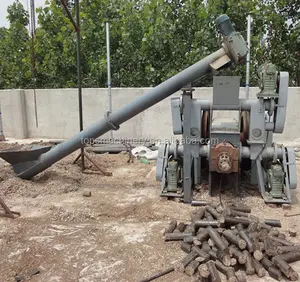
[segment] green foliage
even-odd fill
[[[83,87],[106,87],[106,38],[105,21],[110,23],[112,87],[130,87],[153,86],[158,84],[219,48],[220,41],[214,25],[214,20],[222,13],[228,14],[235,26],[246,38],[246,18],[249,13],[253,18],[251,40],[251,85],[256,85],[256,70],[262,62],[269,60],[276,64],[280,70],[289,72],[291,86],[300,86],[300,25],[299,20],[300,2],[296,0],[268,0],[264,1],[254,0],[237,1],[231,0],[142,0],[138,1],[128,0],[80,0],[82,65]],[[38,17],[38,25],[34,42],[36,57],[36,87],[47,88],[77,87],[76,34],[72,24],[63,10],[59,0],[48,0],[45,7],[37,9]],[[31,40],[26,29],[28,22],[28,14],[17,0],[8,9],[9,28],[0,28],[0,88],[32,87],[33,83],[31,75]],[[242,86],[245,82],[245,65],[232,67],[221,72],[225,75],[238,75],[242,77]],[[211,86],[211,74],[195,83],[195,86]],[[70,0],[66,3],[75,19],[74,0]]]
[[[8,18],[10,25],[8,29],[4,28],[0,28],[0,38],[1,36],[0,45],[0,88],[25,88],[30,86],[31,69],[30,68],[30,38],[27,31],[26,26],[29,22],[28,18],[28,14],[24,9],[21,3],[16,2],[8,8]]]

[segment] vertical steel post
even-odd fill
[[[183,178],[184,198],[184,202],[187,203],[191,202],[192,196],[192,186],[193,182],[192,175],[192,156],[191,133],[191,114],[192,94],[191,85],[189,89],[184,89],[182,96],[182,104],[184,105],[183,110],[183,149],[183,174],[184,180]]]
[[[247,20],[247,39],[248,51],[246,61],[246,97],[244,98],[248,99],[249,97],[249,89],[250,71],[250,57],[251,39],[251,21],[252,19],[250,15],[248,15]]]
[[[79,110],[79,121],[80,131],[83,131],[83,119],[82,100],[82,95],[81,76],[81,56],[80,37],[80,13],[79,0],[75,0],[76,16],[76,24],[77,28],[76,32],[77,38],[77,70],[78,90]],[[82,170],[84,170],[84,144],[81,144],[81,160]]]
[[[1,110],[1,103],[0,105],[0,141],[5,141],[5,137],[3,131],[2,115]]]
[[[106,22],[106,38],[107,56],[107,78],[108,92],[109,108],[109,112],[112,112],[112,104],[111,87],[111,76],[110,59],[110,39],[109,24],[110,23]],[[110,136],[112,140],[113,138],[113,130],[110,130]]]
[[[31,60],[32,76],[34,99],[34,109],[35,115],[36,127],[38,127],[38,120],[37,105],[36,86],[36,69],[35,56],[36,58],[35,49],[35,35],[36,29],[35,6],[35,2],[34,0],[30,0],[30,18],[31,38]]]

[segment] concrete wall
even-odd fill
[[[23,138],[46,138],[63,139],[71,137],[78,132],[79,125],[78,108],[78,94],[77,89],[36,89],[37,121],[36,120],[34,94],[34,90],[4,90],[0,91],[0,100],[2,113],[4,133],[6,137]],[[171,117],[170,98],[168,98],[140,114],[121,126],[120,130],[114,132],[114,138],[136,138],[169,139],[173,137]],[[83,89],[83,101],[84,127],[87,127],[95,121],[103,117],[108,108],[108,100],[107,89],[100,88],[98,89]],[[287,113],[285,128],[284,133],[275,136],[275,141],[289,140],[293,140],[300,137],[300,88],[290,88],[289,93]],[[142,95],[147,92],[151,88],[112,88],[113,110],[118,109],[138,96]],[[194,98],[207,99],[212,100],[212,88],[197,88],[194,93]],[[250,88],[250,98],[254,98],[259,88]],[[240,98],[245,98],[245,91],[242,87],[240,93]],[[172,96],[180,96],[179,92]],[[106,134],[107,139],[110,134]]]

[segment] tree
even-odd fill
[[[268,58],[281,69],[289,72],[290,80],[290,85],[295,86],[300,86],[300,53],[299,55],[300,47],[300,2],[296,0],[284,1],[285,0],[270,1],[270,0],[261,6],[264,10],[263,16],[267,27],[267,34],[266,43],[268,46],[265,51],[266,55],[268,52]]]
[[[30,80],[31,76],[30,67],[30,39],[26,27],[29,22],[29,17],[27,13],[20,2],[16,1],[12,5],[8,7],[8,18],[10,25],[8,29],[4,28],[1,28],[0,33],[1,38],[0,51],[1,78],[0,83],[0,88],[25,88],[30,86]]]
[[[300,2],[296,0],[247,0],[243,1],[225,0],[142,0],[138,1],[128,0],[85,0],[80,2],[82,58],[82,71],[83,87],[107,87],[106,56],[106,41],[105,24],[108,20],[110,24],[112,87],[134,87],[153,86],[158,84],[219,48],[220,40],[214,25],[215,20],[220,14],[227,13],[237,30],[246,38],[246,18],[249,13],[253,18],[251,40],[251,72],[250,85],[257,85],[256,71],[261,63],[268,61],[275,63],[279,70],[290,72],[290,85],[300,87],[300,29],[299,18]],[[73,27],[62,8],[59,0],[48,0],[45,7],[38,9],[38,26],[35,39],[37,88],[73,87],[77,86],[76,43],[76,35]],[[17,1],[8,8],[9,29],[0,28],[0,49],[1,77],[0,88],[21,87],[31,87],[30,70],[30,39],[26,30],[28,15],[21,4]],[[242,77],[241,85],[245,85],[245,65],[238,65],[220,72],[224,75],[237,75]],[[195,86],[212,86],[212,75],[208,75],[194,83]],[[68,0],[67,5],[75,18],[74,0]]]

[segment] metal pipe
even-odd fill
[[[115,112],[107,113],[102,120],[98,121],[61,144],[47,152],[40,155],[38,159],[21,163],[13,167],[16,173],[20,178],[29,179],[46,169],[56,162],[80,148],[82,149],[84,142],[91,143],[91,139],[95,139],[113,129],[118,129],[121,124],[176,92],[189,83],[196,80],[210,72],[212,69],[211,65],[217,60],[227,54],[234,63],[242,62],[248,52],[244,39],[239,33],[235,32],[227,15],[221,15],[216,21],[216,25],[220,34],[223,36],[223,43],[221,48],[215,52],[157,86],[144,95],[138,97],[131,102]],[[234,34],[238,35],[233,43],[228,37]],[[218,66],[221,67],[226,63],[222,64],[219,60]],[[78,5],[79,0],[75,1]],[[230,34],[227,36],[227,31]],[[79,15],[79,8],[77,11]]]
[[[106,133],[113,128],[117,129],[119,125],[159,102],[179,90],[188,83],[197,79],[203,76],[211,70],[210,65],[213,62],[217,59],[223,56],[226,52],[224,48],[220,48],[220,49],[169,79],[152,89],[146,94],[143,95],[136,98],[130,103],[101,120],[96,122],[86,129],[80,132],[73,137],[60,144],[46,153],[40,155],[39,159],[22,165],[22,169],[17,174],[20,178],[29,179],[46,169],[56,162],[82,147],[82,144],[91,140],[86,140],[96,138]]]
[[[1,110],[1,103],[0,105],[0,141],[5,141],[5,137],[3,131],[2,115]]]
[[[246,61],[246,99],[250,98],[249,97],[249,89],[250,71],[250,57],[251,39],[251,21],[252,19],[250,15],[248,15],[247,20],[247,39],[248,51]]]
[[[109,109],[110,114],[112,111],[112,104],[111,87],[111,76],[110,59],[110,39],[109,24],[110,23],[106,22],[106,38],[107,56],[107,79],[108,91]],[[110,136],[112,140],[113,138],[113,130],[110,130]]]
[[[81,46],[80,37],[80,13],[79,0],[75,0],[76,14],[76,24],[77,28],[76,32],[77,40],[77,70],[78,90],[79,112],[79,121],[80,131],[83,131],[83,119],[82,100],[82,95],[81,76],[81,49],[80,44]],[[81,162],[82,170],[84,170],[84,144],[81,144]]]
[[[193,103],[196,103],[196,105],[200,105],[202,110],[243,110],[250,111],[252,105],[259,103],[259,100],[257,99],[239,99],[239,105],[213,105],[211,101],[209,100],[205,100],[195,99],[194,98]],[[268,100],[264,100],[265,111],[266,110],[267,112],[270,108],[270,101]]]
[[[274,122],[267,122],[266,121],[265,126],[266,131],[274,131],[275,127],[275,126]]]
[[[263,159],[271,159],[274,157],[275,151],[276,149],[276,154],[278,159],[282,159],[282,148],[268,147],[264,149],[261,154]],[[242,148],[241,146],[241,151],[240,153],[242,158],[249,159],[250,159],[251,154],[250,151],[250,147],[243,146]],[[202,157],[208,157],[209,150],[209,146],[207,145],[198,145],[200,146],[199,151],[199,156]],[[179,145],[177,148],[177,154],[180,156],[184,155],[183,154],[183,145]],[[174,154],[174,148],[171,146],[169,149],[169,155]]]
[[[261,154],[263,159],[272,159],[274,157],[275,151],[276,149],[276,154],[278,159],[282,159],[282,149],[280,148],[270,147],[268,147],[264,149]],[[242,158],[247,158],[249,159],[251,154],[250,153],[250,148],[243,145],[241,155],[242,153]]]

